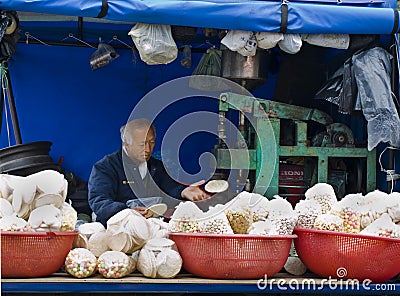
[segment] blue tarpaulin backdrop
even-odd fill
[[[119,129],[125,123],[136,104],[145,94],[165,82],[191,74],[199,61],[201,53],[193,54],[193,66],[188,69],[180,65],[181,52],[177,60],[168,65],[148,66],[139,59],[135,64],[132,60],[132,50],[118,50],[120,57],[105,67],[92,72],[88,60],[94,49],[88,48],[37,45],[21,43],[9,66],[23,143],[38,141],[52,141],[51,155],[56,163],[62,155],[64,159],[63,167],[75,172],[84,179],[88,178],[92,165],[106,154],[118,149],[121,143]],[[185,114],[198,111],[218,112],[218,102],[213,99],[189,99],[163,110],[155,122],[159,139],[173,122]],[[183,144],[181,154],[181,163],[184,169],[193,173],[199,171],[198,160],[200,154],[211,150],[216,143],[216,137],[210,134],[199,133],[194,135]],[[268,82],[254,92],[257,96],[271,98],[276,77],[270,75]],[[8,142],[4,115],[0,141],[0,147],[8,147]],[[160,141],[158,141],[155,150],[157,155],[160,150]],[[15,145],[12,133],[11,140]],[[183,180],[189,182],[194,180]]]

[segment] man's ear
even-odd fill
[[[127,143],[123,142],[125,143],[122,143],[122,148],[125,153],[129,156],[127,149]]]

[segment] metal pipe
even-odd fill
[[[78,17],[78,38],[82,40],[83,40],[83,17]]]
[[[60,41],[40,41],[44,42],[42,43],[36,40],[30,38],[29,43],[30,44],[37,44],[44,45],[42,44],[45,43],[49,45],[58,46],[80,47],[88,47],[88,45],[76,42]],[[126,45],[120,44],[114,44],[113,42],[112,47],[116,49],[120,49],[133,50],[131,49],[136,47],[132,44],[132,48],[128,48]],[[206,53],[207,49],[208,48],[192,48],[191,51],[193,53]],[[98,44],[99,43],[95,43],[87,42],[86,43],[95,48],[97,48]],[[25,43],[25,40],[19,40],[18,43]],[[179,50],[177,51],[183,51],[183,47],[181,47],[177,49]]]
[[[15,101],[14,99],[12,87],[10,75],[8,70],[6,72],[7,82],[7,95],[8,105],[10,112],[13,128],[16,144],[22,144],[21,132],[20,131],[19,123],[16,110]],[[6,62],[5,65],[7,69],[8,69],[7,64]]]

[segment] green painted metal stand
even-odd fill
[[[366,177],[366,191],[373,191],[376,187],[376,150],[369,151],[365,148],[343,147],[316,147],[307,145],[307,121],[315,121],[325,125],[332,123],[332,119],[326,114],[318,110],[301,107],[230,93],[222,93],[220,97],[219,111],[225,112],[232,109],[247,113],[255,131],[255,149],[216,149],[217,169],[243,169],[256,170],[256,180],[254,192],[262,194],[270,198],[279,193],[279,157],[313,157],[318,159],[318,169],[317,182],[328,182],[328,166],[329,158],[354,158],[365,159],[367,168]],[[279,142],[281,130],[281,119],[292,119],[295,124],[296,141],[294,146],[280,146]]]

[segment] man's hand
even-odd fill
[[[198,201],[210,198],[212,196],[211,195],[202,190],[199,186],[205,183],[205,180],[201,180],[201,181],[195,183],[187,187],[182,191],[181,196],[186,199],[192,201]]]
[[[154,215],[150,212],[148,210],[146,207],[138,206],[133,208],[131,208],[138,212],[146,218],[149,218],[153,216]]]

